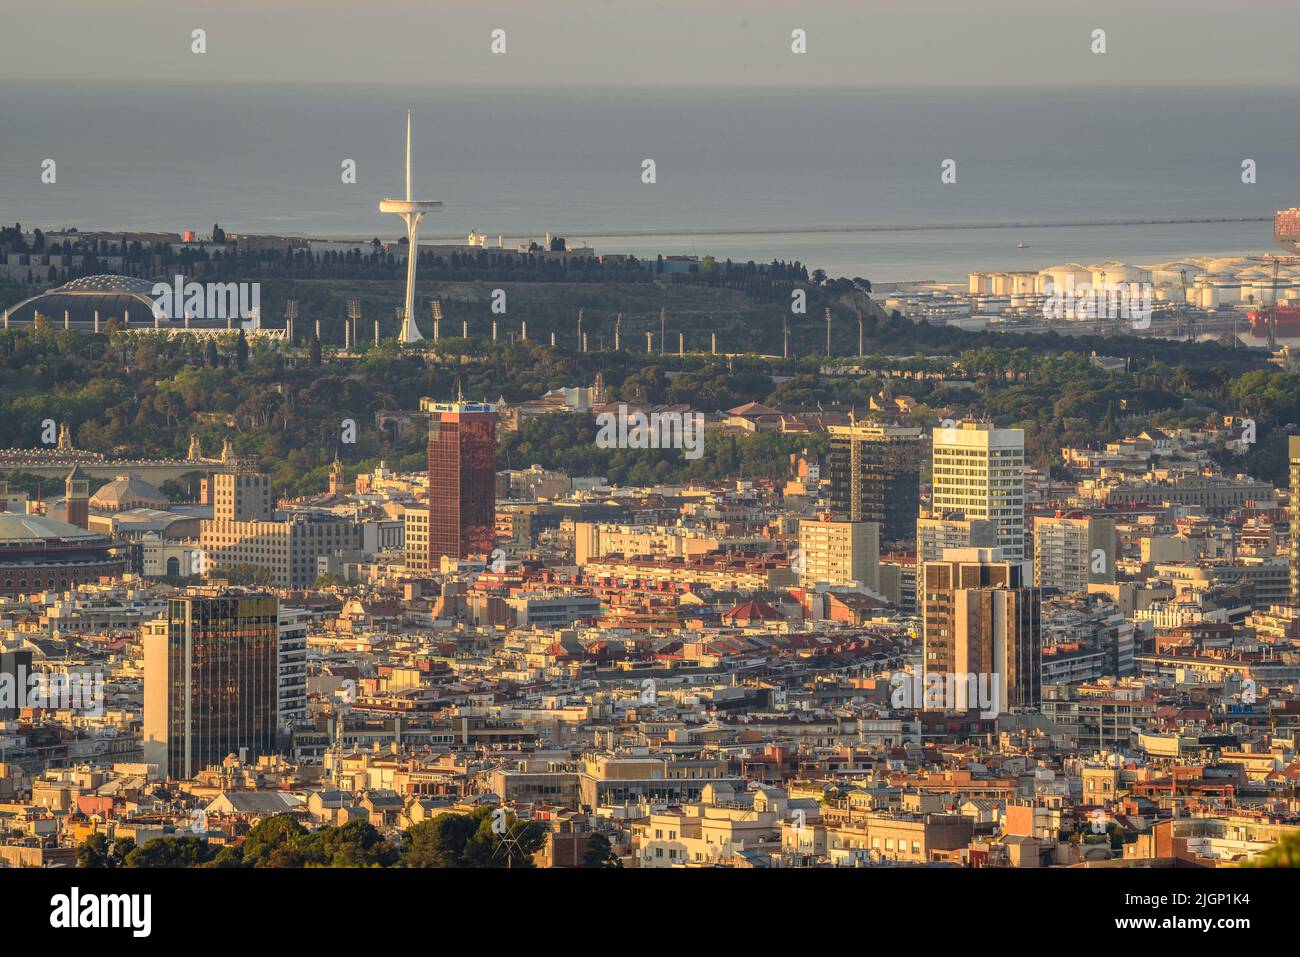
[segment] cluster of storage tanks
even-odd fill
[[[1204,309],[1229,308],[1300,300],[1300,266],[1280,265],[1274,279],[1274,266],[1244,257],[1174,261],[1150,266],[1140,266],[1117,261],[1110,261],[1089,265],[1066,263],[1034,271],[970,272],[968,291],[974,297],[1010,298],[1011,308],[1031,308],[1054,291],[1064,291],[1084,286],[1096,290],[1131,284],[1149,285],[1154,302],[1185,303]]]

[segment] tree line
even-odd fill
[[[536,821],[526,821],[485,804],[468,814],[446,812],[407,827],[394,840],[363,819],[309,830],[294,816],[285,814],[268,817],[251,828],[241,841],[219,844],[194,834],[160,836],[138,847],[130,836],[111,840],[103,833],[92,834],[76,848],[77,867],[104,869],[127,868],[461,868],[534,867],[534,855],[544,847],[546,828]],[[605,835],[593,832],[588,836],[582,867],[603,868],[622,866]]]

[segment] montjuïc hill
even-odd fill
[[[856,354],[858,343],[857,313],[861,309],[868,334],[888,318],[866,294],[852,289],[838,292],[806,282],[798,285],[806,291],[806,312],[792,313],[789,292],[782,289],[779,298],[758,298],[734,288],[652,282],[558,282],[420,281],[417,285],[417,323],[426,340],[434,337],[431,301],[439,300],[442,315],[440,338],[491,338],[495,321],[498,341],[518,341],[526,332],[527,340],[548,346],[554,332],[557,348],[578,349],[579,312],[589,352],[613,349],[617,333],[622,350],[645,353],[650,332],[654,352],[708,352],[716,342],[717,352],[783,355],[783,321],[787,322],[791,355],[824,355],[826,342],[825,308],[832,310],[832,350],[839,355]],[[319,318],[322,342],[342,345],[348,299],[359,299],[362,318],[358,326],[358,338],[371,342],[376,318],[382,340],[398,336],[403,291],[401,283],[387,280],[271,279],[262,282],[263,322],[280,326],[286,300],[299,302],[298,337],[311,335]]]

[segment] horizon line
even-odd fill
[[[1128,90],[1133,91],[1300,91],[1300,82],[1216,82],[1212,83],[1095,81],[1072,83],[1007,82],[975,83],[956,80],[946,84],[875,83],[868,81],[787,83],[665,81],[650,83],[604,83],[597,91],[589,83],[556,81],[541,85],[522,82],[493,83],[431,80],[417,84],[401,79],[370,80],[222,77],[218,83],[200,78],[168,77],[163,85],[157,77],[124,78],[120,75],[61,76],[54,78],[37,78],[27,74],[16,77],[0,74],[0,82],[8,86],[26,85],[42,87],[82,85],[87,82],[118,87],[146,86],[160,92],[177,89],[219,90],[230,87],[268,86],[301,88],[358,89],[399,88],[416,93],[423,89],[465,91],[579,91],[599,95],[601,90],[678,90],[687,91],[712,90],[762,93],[803,91],[864,93],[905,91],[958,93],[992,90],[1032,94],[1048,91]]]

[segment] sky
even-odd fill
[[[0,0],[0,81],[30,80],[216,84],[243,83],[376,84],[617,87],[842,87],[1255,86],[1299,86],[1300,3],[1293,0],[1095,0],[1086,4],[1062,0],[728,0],[332,0]],[[806,30],[807,53],[791,53],[792,30]],[[505,30],[505,54],[491,52],[492,30]],[[206,53],[192,53],[193,30],[206,31]],[[1105,30],[1106,54],[1093,54],[1093,30]]]

